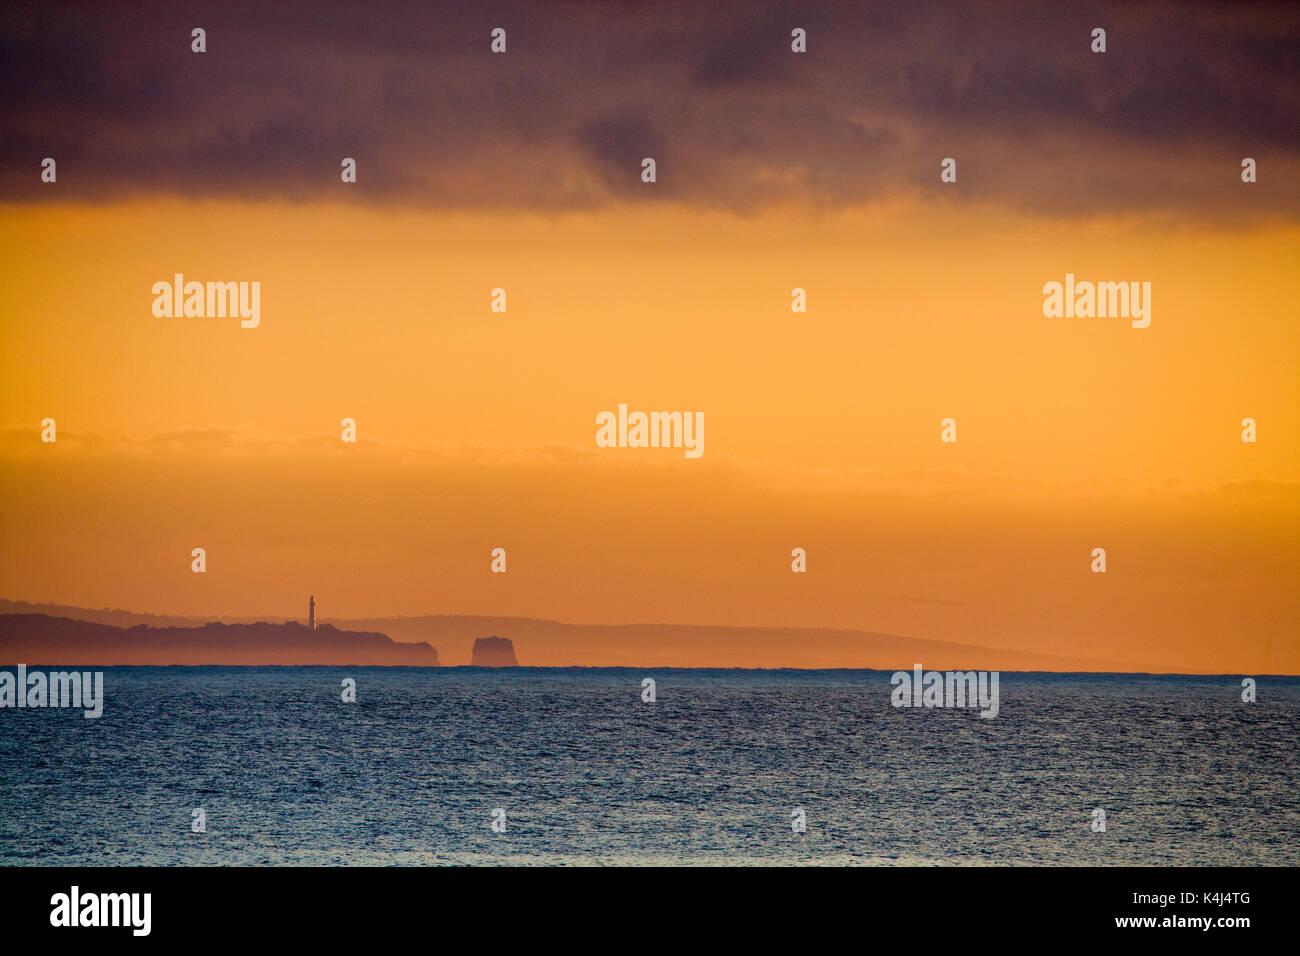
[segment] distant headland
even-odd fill
[[[1078,658],[847,629],[661,624],[581,625],[543,619],[440,614],[362,618],[333,618],[332,625],[320,624],[320,605],[313,596],[304,605],[304,618],[203,617],[149,614],[110,608],[92,609],[60,604],[39,604],[0,598],[0,662],[6,655],[15,663],[16,636],[25,638],[26,663],[57,663],[44,657],[36,629],[21,622],[49,618],[103,626],[101,644],[114,647],[120,637],[133,655],[127,663],[187,663],[191,661],[155,660],[153,650],[197,646],[205,652],[204,663],[231,664],[259,663],[293,664],[338,662],[333,645],[364,650],[366,654],[348,653],[349,663],[436,666],[845,668],[895,671],[921,661],[940,669],[1091,672],[1151,671],[1124,662]],[[260,638],[244,628],[263,628]],[[480,635],[509,635],[491,641]],[[516,657],[522,647],[525,664]]]
[[[340,630],[330,625],[306,626],[299,623],[210,623],[191,627],[139,625],[127,628],[42,614],[0,614],[0,659],[47,665],[121,666],[128,665],[216,665],[239,666],[295,665],[367,666],[380,665],[439,666],[438,650],[426,642],[397,643],[382,633]]]

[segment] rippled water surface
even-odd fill
[[[1239,677],[1001,674],[999,717],[981,720],[974,710],[894,709],[888,672],[405,668],[108,668],[103,718],[87,721],[79,710],[0,710],[0,861],[6,864],[447,863],[1069,863],[1300,864],[1300,794],[1296,748],[1300,735],[1300,678],[1259,678],[1259,701],[1243,704]],[[343,704],[339,690],[345,676],[357,681],[358,703]],[[657,702],[641,702],[641,680],[657,679]],[[207,833],[191,833],[191,810],[206,811]],[[1106,810],[1106,833],[1091,831],[1093,807]],[[507,810],[504,834],[489,828],[495,807]],[[794,809],[806,813],[807,833],[792,832]]]

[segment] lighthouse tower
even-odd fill
[[[309,629],[313,630],[316,628],[315,617],[315,603],[314,595],[311,595],[309,602]]]

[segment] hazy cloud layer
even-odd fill
[[[111,200],[147,195],[385,202],[426,207],[576,209],[622,201],[675,202],[749,212],[777,202],[831,207],[905,193],[934,194],[955,202],[994,202],[1039,215],[1167,213],[1232,219],[1271,215],[1294,219],[1299,209],[1300,8],[1293,4],[872,4],[361,4],[341,2],[305,4],[219,3],[7,5],[0,14],[0,67],[6,105],[0,125],[0,195],[9,200]],[[1243,155],[1259,161],[1259,183],[1245,188],[1238,178]],[[48,155],[60,163],[56,187],[39,183],[39,164]],[[655,156],[660,181],[649,187],[638,178],[642,157]],[[939,184],[939,160],[958,158],[958,185]],[[489,32],[498,25],[508,30],[509,53],[489,52]],[[358,159],[359,184],[338,182],[342,157]],[[1090,31],[1107,28],[1109,53],[1090,53]],[[808,30],[808,54],[789,52],[793,27]],[[207,54],[190,53],[190,29],[207,30]]]
[[[299,437],[243,425],[185,426],[142,437],[112,436],[60,428],[55,446],[38,441],[40,429],[31,425],[0,425],[0,464],[14,468],[48,463],[54,453],[63,461],[94,461],[112,464],[182,462],[190,455],[198,462],[241,459],[274,462],[278,469],[308,460],[322,465],[357,460],[364,448],[363,467],[385,469],[421,468],[463,473],[569,472],[584,479],[618,473],[661,482],[666,477],[707,486],[725,485],[780,493],[860,495],[869,488],[872,495],[922,497],[936,493],[949,500],[966,496],[985,498],[990,492],[1013,489],[1027,501],[1096,498],[1112,501],[1161,500],[1214,496],[1283,504],[1300,514],[1300,479],[1263,476],[1246,480],[1219,481],[1182,475],[1155,481],[1124,476],[1065,478],[1040,474],[1018,474],[961,466],[825,471],[781,458],[754,459],[721,453],[689,464],[678,457],[615,457],[593,447],[561,443],[503,446],[485,442],[426,444],[373,436],[356,446],[340,443],[337,430]]]

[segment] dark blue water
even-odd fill
[[[999,717],[981,720],[973,710],[894,709],[888,672],[585,669],[337,668],[107,668],[104,717],[87,721],[79,710],[0,710],[0,864],[450,863],[801,863],[1300,864],[1299,678],[1260,678],[1258,702],[1242,703],[1240,678],[1001,674]],[[340,701],[342,678],[357,679],[358,703]],[[657,702],[641,702],[641,679],[657,678]],[[207,833],[191,832],[192,809],[206,811]],[[1106,810],[1106,833],[1092,832],[1093,808]],[[494,808],[506,810],[505,833],[490,829]],[[795,808],[806,813],[807,833],[790,827]]]

